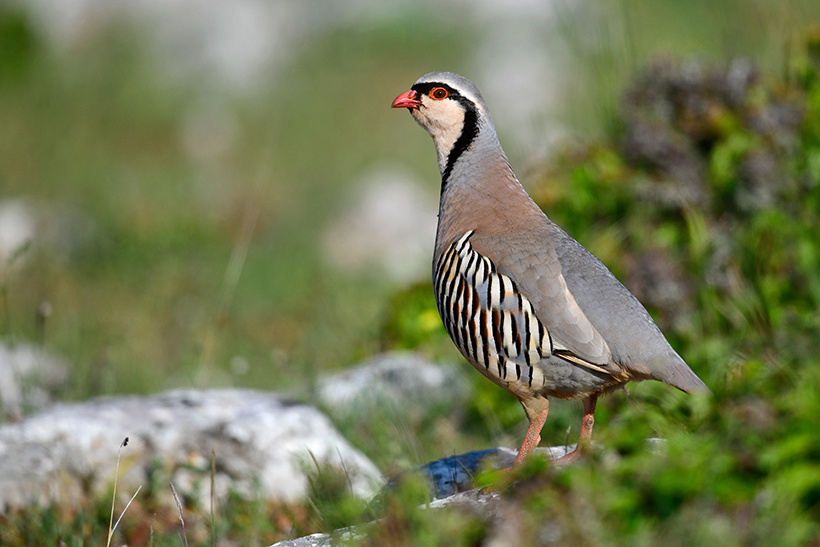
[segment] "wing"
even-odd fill
[[[558,231],[555,241],[555,249],[565,273],[567,286],[577,297],[578,304],[606,340],[614,361],[626,367],[634,378],[651,378],[662,381],[688,393],[708,391],[707,387],[670,345],[645,308],[614,276],[599,260],[562,230],[556,227]]]
[[[618,367],[613,365],[611,352],[604,338],[590,321],[568,288],[561,264],[548,234],[528,231],[519,231],[503,237],[483,237],[479,232],[471,241],[472,248],[479,254],[486,257],[495,264],[498,272],[514,282],[517,290],[528,300],[536,316],[548,331],[551,339],[553,353],[569,361],[603,372],[618,373]]]
[[[476,232],[470,231],[455,240],[439,259],[434,270],[434,285],[439,311],[448,333],[464,356],[487,375],[502,381],[517,380],[537,389],[545,384],[546,380],[540,368],[534,366],[544,358],[554,355],[601,373],[611,373],[605,368],[609,361],[603,358],[599,364],[570,350],[563,342],[557,343],[554,334],[541,318],[527,293],[521,289],[517,281],[502,271],[502,267],[476,249],[470,242]],[[590,332],[598,333],[589,325]]]

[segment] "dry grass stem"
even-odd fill
[[[118,451],[115,472],[115,478],[113,491],[109,526],[109,530],[106,547],[109,547],[113,534],[115,526],[113,520],[118,481],[119,468],[122,448],[128,445],[129,438],[126,436],[120,445]],[[137,492],[139,492],[138,488]]]
[[[185,522],[184,522],[182,505],[173,483],[169,481],[171,489],[176,505],[178,511],[178,515],[182,526],[182,534],[184,542],[185,547],[188,547],[188,543],[187,536],[185,528]]]

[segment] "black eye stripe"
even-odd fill
[[[445,84],[436,82],[429,82],[414,85],[411,89],[416,91],[422,95],[427,95],[434,89],[439,87],[445,89],[448,93],[448,97],[455,99],[459,99],[463,97],[456,90],[449,86]]]
[[[476,108],[474,102],[461,94],[454,88],[442,82],[425,82],[413,85],[411,89],[415,91],[420,95],[428,95],[434,89],[440,87],[444,89],[448,92],[447,98],[451,99],[461,104],[466,110],[475,112]]]

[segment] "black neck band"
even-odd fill
[[[446,84],[438,82],[427,82],[414,85],[412,89],[418,93],[424,95],[428,94],[433,88],[442,87],[448,91],[448,98],[459,103],[465,111],[464,120],[462,131],[449,153],[445,167],[442,173],[442,185],[441,190],[443,192],[456,162],[464,152],[468,149],[475,139],[478,133],[478,121],[477,108],[473,102],[462,95],[456,90],[450,86]]]
[[[465,99],[462,103],[465,107],[465,112],[463,128],[459,138],[457,139],[448,155],[446,165],[442,175],[442,192],[448,181],[453,168],[455,164],[460,157],[470,146],[476,138],[478,131],[478,123],[476,111],[474,105]]]

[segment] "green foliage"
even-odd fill
[[[15,268],[0,267],[0,336],[6,339],[36,339],[77,366],[60,396],[79,399],[111,392],[151,392],[183,385],[212,386],[241,385],[280,390],[305,387],[318,372],[351,363],[370,334],[391,287],[376,272],[361,279],[329,269],[322,261],[320,239],[326,224],[352,186],[392,151],[422,155],[423,140],[413,146],[372,138],[397,119],[388,103],[408,66],[424,71],[419,55],[433,55],[453,66],[464,50],[462,35],[421,15],[382,24],[340,25],[293,51],[294,61],[272,82],[253,93],[238,96],[168,78],[152,60],[137,31],[122,21],[89,33],[84,39],[57,54],[36,32],[25,12],[3,5],[0,12],[0,199],[21,198],[38,215],[38,238]],[[31,318],[43,301],[54,311],[39,331]],[[348,100],[358,89],[367,100]],[[205,127],[205,137],[189,134]]]
[[[20,77],[29,65],[38,45],[35,36],[34,30],[27,17],[18,9],[0,9],[0,76],[5,79]]]
[[[802,545],[818,537],[818,444],[818,351],[818,245],[820,181],[810,167],[817,152],[816,109],[810,102],[819,89],[816,75],[820,66],[802,64],[798,85],[767,84],[756,74],[738,98],[720,96],[720,69],[687,66],[689,79],[679,79],[675,67],[656,65],[628,97],[624,136],[618,149],[627,160],[616,185],[593,166],[599,149],[587,150],[581,178],[577,168],[556,168],[546,174],[543,186],[566,188],[560,195],[543,191],[539,195],[547,211],[566,218],[574,236],[594,247],[600,229],[588,219],[605,215],[615,223],[622,213],[629,220],[620,225],[620,244],[610,263],[651,307],[682,355],[714,390],[709,401],[669,393],[664,385],[643,385],[611,416],[599,417],[596,439],[617,454],[565,470],[557,484],[550,484],[533,496],[543,507],[565,498],[585,509],[584,517],[553,514],[569,530],[589,529],[568,544],[596,544],[595,528],[610,530],[609,542],[616,545],[655,544]],[[685,162],[703,174],[698,191],[672,201],[660,191],[668,179],[687,185]],[[599,189],[600,197],[579,220],[576,201],[568,197],[591,186]],[[650,287],[669,283],[670,279],[686,288],[667,301],[652,292]],[[642,285],[648,252],[675,266],[654,267],[656,278]],[[668,149],[649,148],[635,135],[651,126],[655,143],[666,140]],[[659,454],[645,450],[644,439],[656,436],[666,439]],[[647,114],[649,110],[673,113],[660,121]],[[687,109],[699,103],[704,120]],[[674,315],[690,310],[686,321],[674,321]],[[611,203],[625,203],[626,209],[618,212]]]
[[[397,292],[392,296],[385,316],[382,321],[382,327],[379,339],[385,348],[402,349],[416,349],[422,347],[429,351],[443,342],[449,342],[449,338],[441,322],[436,305],[432,287],[428,281]]]
[[[451,545],[461,547],[468,547],[482,544],[487,535],[487,525],[477,516],[451,511],[431,510],[428,505],[429,501],[429,486],[423,478],[410,474],[394,485],[381,502],[380,513],[383,518],[368,526],[365,537],[357,540],[357,545],[378,546],[399,546],[410,545],[422,547],[434,547],[442,545]]]
[[[326,521],[326,515],[320,519],[315,516],[315,508],[306,503],[284,504],[267,503],[261,497],[250,497],[233,492],[215,507],[215,522],[212,528],[209,508],[195,507],[183,500],[183,517],[185,521],[185,536],[192,547],[204,547],[229,543],[252,545],[269,545],[280,540],[315,533]],[[5,547],[20,547],[57,544],[70,546],[105,545],[108,532],[111,498],[107,496],[78,508],[33,506],[9,511],[0,516],[0,543]],[[111,545],[178,546],[182,544],[182,528],[167,480],[163,490],[147,494],[143,490],[124,515],[112,538]],[[356,500],[358,515],[363,513],[362,500]],[[124,507],[118,503],[115,509],[115,521]]]
[[[60,516],[58,508],[30,508],[23,512],[4,515],[0,518],[0,543],[10,547],[34,545],[44,545],[53,543],[54,538],[65,538],[66,545],[73,546],[85,545],[89,537],[106,537],[108,526],[107,517],[100,514],[95,518],[87,513],[81,513],[65,524]]]
[[[727,68],[663,63],[652,66],[626,96],[623,120],[615,144],[603,142],[567,150],[546,169],[531,191],[549,215],[601,258],[649,308],[672,343],[714,392],[709,397],[692,397],[653,382],[630,386],[628,396],[616,394],[599,402],[595,440],[599,448],[592,458],[562,469],[520,470],[504,495],[521,516],[523,544],[538,544],[545,537],[560,537],[561,545],[807,545],[820,541],[820,313],[820,178],[817,169],[820,146],[820,64],[815,37],[809,37],[808,52],[795,57],[786,80],[770,79],[741,62]],[[481,379],[465,421],[473,425],[495,420],[497,430],[513,430],[520,409],[492,384]],[[542,436],[550,443],[564,441],[548,426]],[[746,76],[730,87],[729,70]]]
[[[322,531],[329,533],[362,521],[366,513],[366,504],[363,500],[352,493],[350,479],[345,470],[332,465],[318,462],[314,458],[313,463],[314,467],[307,470],[308,480],[308,499],[317,520],[321,523]]]

